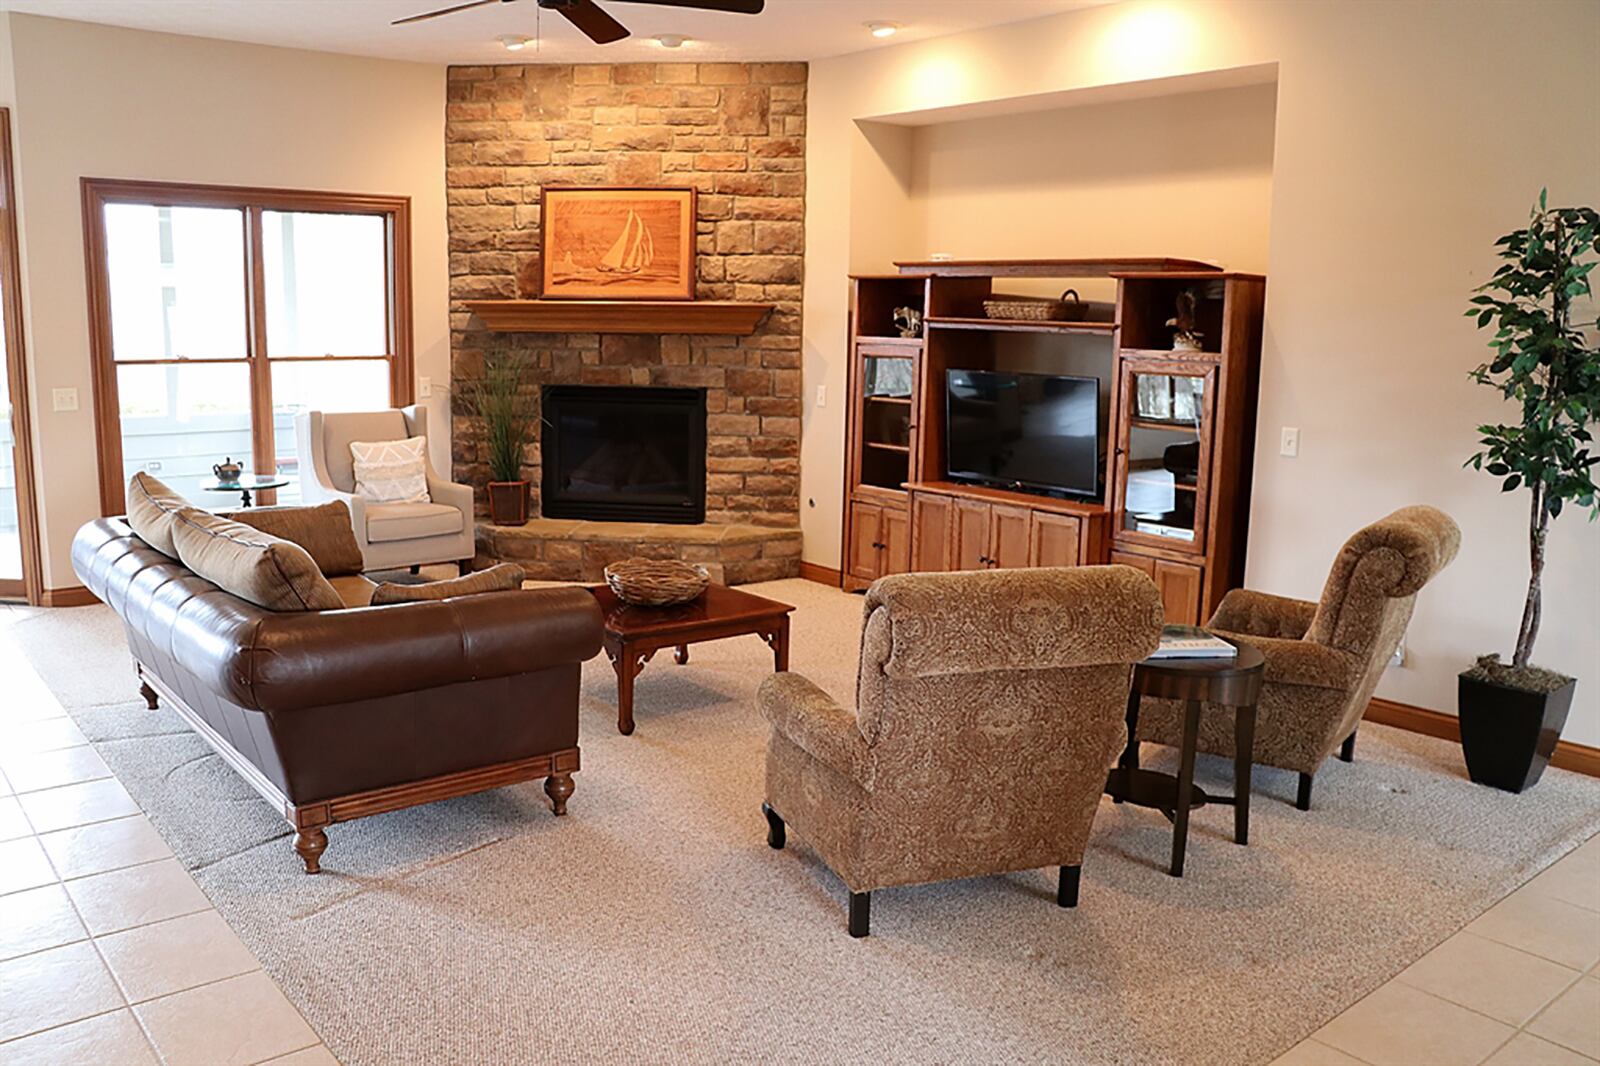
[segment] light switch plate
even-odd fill
[[[816,387],[816,397],[815,406],[821,408],[826,406],[826,384],[818,384]]]
[[[1281,434],[1280,455],[1287,457],[1296,457],[1298,453],[1300,440],[1300,430],[1296,427],[1283,427]]]
[[[54,412],[76,412],[79,408],[78,389],[70,387],[68,388],[52,388],[52,406]]]
[[[418,381],[418,396],[425,399],[431,397],[433,390],[431,377],[427,376],[419,376]]]

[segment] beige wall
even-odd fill
[[[1407,641],[1408,664],[1387,673],[1380,695],[1453,712],[1455,673],[1481,651],[1510,651],[1525,586],[1524,499],[1503,497],[1492,479],[1461,470],[1478,422],[1510,416],[1494,395],[1464,378],[1483,352],[1482,339],[1461,315],[1469,289],[1493,272],[1492,241],[1520,222],[1543,184],[1557,202],[1600,202],[1600,142],[1590,135],[1600,79],[1591,48],[1600,30],[1600,4],[1560,0],[1524,3],[1325,0],[1132,0],[1071,14],[817,62],[811,69],[805,334],[806,415],[801,472],[807,559],[827,566],[838,562],[848,271],[884,269],[917,230],[892,171],[868,140],[884,119],[928,109],[1010,101],[1034,107],[1039,97],[1154,79],[1277,63],[1278,79],[1267,269],[1270,274],[1248,581],[1262,589],[1314,599],[1341,540],[1361,524],[1406,503],[1427,501],[1453,513],[1464,529],[1462,556],[1421,598]],[[1574,515],[1552,533],[1541,662],[1581,677],[1567,738],[1600,745],[1600,527]],[[1277,455],[1283,425],[1302,430],[1299,458]],[[1053,255],[1123,250],[1057,246]],[[1535,71],[1506,57],[1538,55]],[[826,384],[829,405],[815,406],[817,384]]]
[[[405,195],[412,197],[414,316],[417,373],[446,383],[449,369],[444,174],[444,69],[437,67],[238,44],[12,14],[0,15],[11,35],[0,90],[12,89],[25,281],[26,313],[47,587],[79,585],[70,565],[70,541],[79,524],[99,514],[79,185],[82,176],[145,179]],[[52,388],[76,387],[81,409],[67,414],[50,411]],[[436,461],[447,464],[449,432],[435,432]],[[441,396],[434,406],[436,426],[448,409]]]

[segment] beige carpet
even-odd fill
[[[39,613],[11,631],[221,911],[345,1063],[694,1062],[886,1062],[1265,1063],[1600,827],[1600,782],[1557,771],[1520,798],[1467,783],[1454,746],[1378,727],[1363,728],[1356,764],[1328,763],[1309,814],[1292,809],[1293,775],[1261,770],[1249,848],[1230,843],[1231,808],[1196,812],[1186,879],[1165,874],[1171,828],[1158,813],[1103,804],[1084,870],[1082,905],[1074,912],[1055,908],[1053,870],[882,892],[875,897],[872,938],[854,942],[844,932],[843,887],[792,834],[789,851],[769,851],[760,814],[763,730],[751,702],[771,655],[755,637],[697,646],[685,668],[660,655],[638,680],[638,733],[625,739],[614,731],[614,678],[602,659],[587,665],[582,712],[584,763],[568,819],[551,818],[536,784],[332,827],[322,876],[304,877],[274,814],[171,714],[144,712],[110,612],[91,608]],[[790,580],[754,588],[795,605],[793,666],[842,698],[851,695],[861,598]],[[1203,759],[1201,778],[1226,783],[1226,767]]]

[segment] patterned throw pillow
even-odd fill
[[[426,438],[421,435],[404,439],[375,442],[354,442],[350,444],[353,460],[356,494],[367,500],[378,503],[431,502],[426,480]]]

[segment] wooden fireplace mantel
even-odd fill
[[[750,335],[775,305],[769,304],[703,300],[657,301],[633,300],[501,300],[467,300],[464,305],[494,332],[644,334],[693,334]]]

